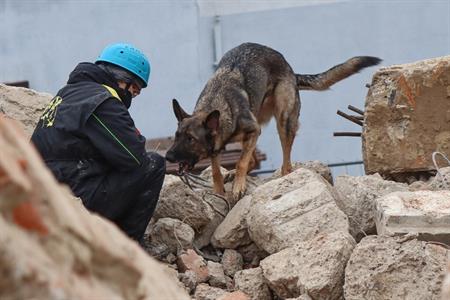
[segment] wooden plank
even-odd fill
[[[8,86],[12,86],[19,87],[29,88],[29,81],[25,80],[24,81],[8,82],[3,83]]]
[[[234,169],[236,164],[239,159],[241,155],[241,143],[232,143],[227,145],[225,149],[221,153],[221,166],[227,169]],[[150,139],[146,141],[146,149],[149,151],[155,151],[161,155],[164,156],[167,151],[173,143],[173,137],[166,137],[162,138]],[[205,159],[200,161],[199,161],[191,172],[198,174],[205,169],[210,166],[210,159]],[[256,164],[255,169],[260,169],[260,162],[267,159],[266,154],[257,149],[256,152]],[[175,174],[178,170],[178,164],[174,163],[166,162],[166,173],[171,174]]]

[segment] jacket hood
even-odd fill
[[[83,62],[78,64],[75,68],[70,74],[68,79],[67,84],[73,84],[81,82],[93,82],[106,85],[112,88],[117,92],[123,103],[128,109],[131,104],[132,97],[130,92],[123,89],[118,86],[117,82],[111,74],[101,68],[97,64],[87,62]]]
[[[68,79],[67,84],[72,84],[84,81],[96,82],[96,83],[108,85],[118,91],[118,87],[117,83],[112,76],[102,69],[96,64],[87,62],[83,62],[78,64],[75,68],[70,74]]]

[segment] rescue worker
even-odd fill
[[[128,110],[134,97],[140,94],[141,89],[147,87],[150,73],[150,63],[142,52],[130,44],[119,43],[107,46],[102,52],[95,63],[84,62],[77,65],[70,75],[66,85],[55,96],[45,110],[36,127],[31,139],[57,180],[68,185],[76,196],[80,197],[85,207],[116,223],[128,236],[140,242],[157,204],[165,173],[165,158],[155,153],[145,151],[145,139],[136,128]]]

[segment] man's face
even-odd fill
[[[139,84],[135,83],[133,83],[129,86],[128,90],[131,94],[133,98],[139,95],[142,89]],[[127,85],[125,82],[120,81],[119,80],[118,85],[121,89],[125,89]]]

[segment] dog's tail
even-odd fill
[[[342,64],[337,65],[326,71],[322,73],[316,74],[296,74],[297,86],[299,90],[325,90],[337,82],[342,80],[358,72],[362,69],[367,67],[376,65],[380,63],[381,59],[376,57],[366,56],[359,56],[351,58]]]

